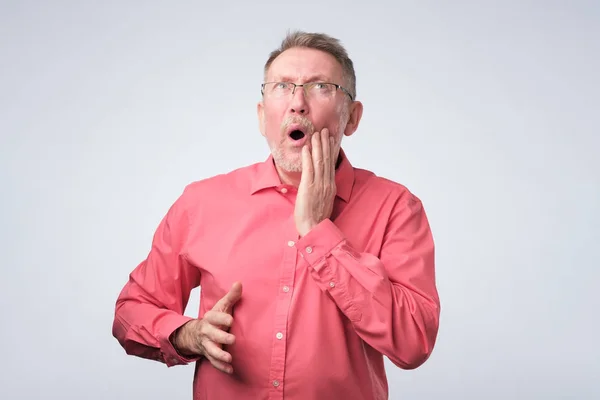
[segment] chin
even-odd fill
[[[301,157],[295,156],[296,155],[283,154],[276,152],[273,153],[275,162],[279,168],[287,172],[293,173],[294,172],[302,172],[302,162]]]

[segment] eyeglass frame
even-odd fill
[[[274,84],[283,83],[293,85],[293,88],[291,92],[293,96],[297,87],[304,87],[306,85],[324,84],[333,85],[337,90],[341,90],[348,95],[351,101],[355,101],[353,97],[349,91],[341,85],[329,82],[319,82],[321,81],[313,82],[309,82],[302,84],[297,84],[292,82],[278,81],[273,81],[269,82],[265,82],[261,84],[261,93],[264,97],[264,89],[265,85],[270,84]]]

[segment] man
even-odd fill
[[[421,200],[401,185],[352,166],[341,146],[342,137],[356,132],[364,107],[356,98],[354,65],[339,41],[327,35],[297,32],[289,34],[267,62],[257,110],[260,130],[271,150],[268,160],[188,185],[158,226],[147,258],[134,270],[117,301],[113,333],[128,354],[159,361],[171,366],[195,362],[194,399],[342,399],[346,400],[387,399],[388,391],[383,355],[403,370],[419,367],[430,356],[436,340],[440,311],[434,271],[434,243]],[[183,315],[192,289],[202,287],[198,320]]]

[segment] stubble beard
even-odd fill
[[[277,166],[283,170],[290,173],[297,173],[302,172],[302,148],[292,148],[286,145],[288,138],[285,134],[287,128],[290,124],[295,123],[301,124],[306,128],[306,132],[310,132],[307,140],[311,140],[314,127],[310,121],[303,117],[288,117],[282,124],[281,132],[283,133],[283,138],[278,144],[268,140],[269,147],[274,160]],[[341,114],[338,126],[338,131],[334,137],[334,145],[337,154],[339,150],[347,122],[347,107],[345,107]]]

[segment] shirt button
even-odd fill
[[[289,242],[287,243],[289,247],[293,247],[295,244],[295,242],[290,240],[291,241],[287,241]]]
[[[281,339],[283,338],[283,334],[280,332],[279,331],[276,335],[277,339]]]
[[[330,282],[329,285],[331,288],[335,287],[335,283],[334,282]]]
[[[282,188],[281,190],[281,194],[282,193],[284,194],[288,192],[288,189],[286,188]]]
[[[283,292],[287,292],[285,293],[289,292],[290,288],[287,286],[283,286],[283,289],[282,287]]]
[[[306,247],[306,252],[310,254],[310,252],[311,254],[313,250],[312,247],[308,246],[310,247]]]
[[[274,379],[273,384],[274,387],[278,387],[280,384],[281,383],[277,380],[275,380]]]

